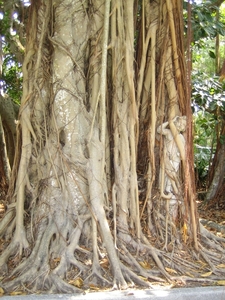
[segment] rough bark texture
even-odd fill
[[[19,107],[20,106],[16,104],[6,95],[0,95],[0,111],[2,126],[4,133],[5,137],[5,141],[7,149],[8,157],[11,168],[12,167],[15,153],[16,143],[16,122],[18,118]]]
[[[219,201],[224,193],[224,183],[225,161],[225,145],[222,139],[225,133],[225,124],[223,120],[219,123],[217,127],[217,145],[214,157],[213,158],[212,163],[210,167],[209,176],[208,188],[206,196],[206,201],[208,202],[214,200],[219,202]]]
[[[9,273],[1,284],[7,292],[19,287],[32,291],[43,290],[51,292],[76,292],[83,282],[84,286],[97,285],[112,285],[116,288],[125,288],[130,284],[150,286],[152,281],[181,281],[180,275],[186,274],[182,281],[195,280],[203,270],[212,269],[212,276],[222,274],[223,270],[218,268],[224,250],[216,240],[214,246],[208,237],[199,244],[201,235],[198,231],[194,187],[191,182],[192,170],[186,145],[191,143],[190,137],[185,141],[184,129],[190,133],[191,123],[188,111],[190,105],[185,88],[186,76],[182,38],[182,8],[179,1],[127,1],[109,0],[83,1],[59,0],[53,1],[32,1],[23,71],[24,75],[23,96],[21,104],[18,132],[18,146],[10,189],[11,197],[8,209],[0,224],[0,234],[8,241],[8,245],[2,253],[0,259],[1,273]],[[163,125],[169,134],[169,147],[163,132],[158,129]],[[204,249],[205,242],[218,250],[214,252]],[[70,278],[79,279],[75,286],[68,283]],[[181,126],[178,120],[185,120],[185,126]],[[172,268],[177,277],[172,276],[169,272]],[[200,263],[201,259],[207,261],[207,266]],[[174,157],[179,158],[174,164]]]
[[[18,118],[18,114],[19,106],[14,103],[8,96],[4,95],[0,95],[0,200],[5,202],[12,167],[15,153],[16,143],[16,121]]]

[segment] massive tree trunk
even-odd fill
[[[196,270],[190,268],[181,256],[181,251],[196,258],[200,253],[217,275],[222,273],[213,265],[219,263],[221,253],[215,253],[210,260],[204,246],[199,247],[194,185],[190,179],[194,176],[191,159],[191,132],[190,105],[186,90],[186,76],[182,38],[183,31],[182,16],[182,7],[179,1],[130,1],[111,0],[79,1],[66,0],[48,1],[32,1],[23,69],[24,74],[23,95],[20,109],[18,146],[10,189],[11,196],[8,210],[0,225],[0,234],[8,240],[8,245],[2,253],[0,259],[1,272],[10,273],[3,283],[3,288],[8,291],[20,286],[21,282],[31,290],[47,290],[51,292],[71,292],[79,290],[68,283],[69,279],[79,278],[79,285],[84,279],[84,285],[112,285],[116,288],[126,288],[128,284],[134,282],[140,285],[149,286],[151,281],[176,280],[167,271],[173,268],[176,273],[190,275],[189,280],[198,275]],[[14,257],[15,268],[12,268],[11,257]],[[219,251],[224,252],[220,246],[216,246]],[[145,270],[150,263],[152,269]]]

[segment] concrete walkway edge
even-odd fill
[[[225,300],[225,287],[198,287],[194,288],[176,288],[172,289],[160,288],[153,289],[143,290],[130,289],[125,291],[117,291],[95,292],[91,292],[84,294],[60,294],[28,295],[24,296],[20,295],[16,296],[4,296],[0,297],[1,300],[18,300],[82,300],[130,300],[134,299],[147,300],[207,300]]]

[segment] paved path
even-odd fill
[[[0,297],[1,300],[19,300],[83,300],[131,300],[135,299],[146,300],[225,300],[225,287],[197,287],[195,288],[186,288],[164,289],[138,290],[115,291],[101,292],[93,292],[85,294],[73,294],[39,295],[15,296],[6,296]]]

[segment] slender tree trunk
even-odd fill
[[[11,170],[9,163],[9,159],[8,161],[6,146],[4,132],[1,119],[1,115],[0,118],[0,179],[0,196],[2,200],[5,198],[7,193],[10,176]]]
[[[206,196],[206,200],[207,202],[214,199],[222,193],[223,185],[224,181],[225,163],[225,145],[223,141],[220,141],[220,138],[224,136],[225,130],[224,122],[222,122],[220,132],[218,136],[217,147],[215,154],[213,158],[212,164],[210,168],[209,177],[209,181],[208,190]]]

